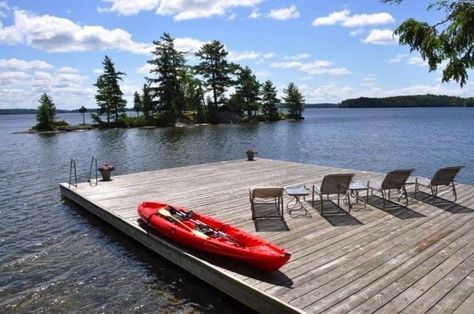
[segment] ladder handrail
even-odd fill
[[[75,158],[71,158],[70,162],[69,181],[68,185],[69,184],[68,188],[72,187],[70,186],[72,185],[77,188],[77,178],[76,163],[74,159]],[[72,181],[72,173],[74,170],[74,184]]]
[[[98,172],[97,159],[93,156],[91,160],[89,174],[88,181],[91,187],[92,186],[97,186],[98,184]],[[92,181],[92,171],[94,163],[95,161],[95,181],[93,185]]]

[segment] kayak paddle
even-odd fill
[[[205,239],[209,238],[207,235],[199,231],[193,229],[182,222],[178,219],[173,216],[172,216],[170,212],[163,208],[162,208],[158,210],[158,212],[159,214],[165,217],[168,217],[172,219],[183,226],[194,234],[194,235],[203,239]]]

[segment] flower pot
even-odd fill
[[[247,157],[247,160],[250,161],[254,161],[255,153],[256,152],[251,151],[247,151],[246,153]]]
[[[102,177],[102,181],[111,181],[111,174],[112,170],[100,170]]]

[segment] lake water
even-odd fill
[[[189,128],[135,129],[98,130],[48,135],[11,133],[29,129],[35,122],[34,115],[0,116],[0,312],[55,311],[113,312],[132,311],[180,312],[184,313],[209,312],[242,313],[248,309],[140,246],[76,206],[64,202],[60,197],[58,183],[67,181],[70,157],[76,158],[80,180],[86,180],[91,156],[96,156],[100,162],[107,161],[117,166],[114,175],[216,161],[243,158],[245,149],[256,148],[259,157],[278,159],[355,169],[384,172],[396,168],[416,168],[416,174],[430,177],[438,167],[449,165],[466,165],[458,179],[462,182],[474,184],[474,108],[410,108],[406,109],[310,109],[305,112],[306,119],[298,122],[285,121],[247,125],[200,126]],[[60,117],[73,124],[81,122],[81,114],[64,114]]]

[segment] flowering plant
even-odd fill
[[[99,171],[110,171],[115,170],[115,168],[112,164],[108,163],[102,163],[98,168]]]

